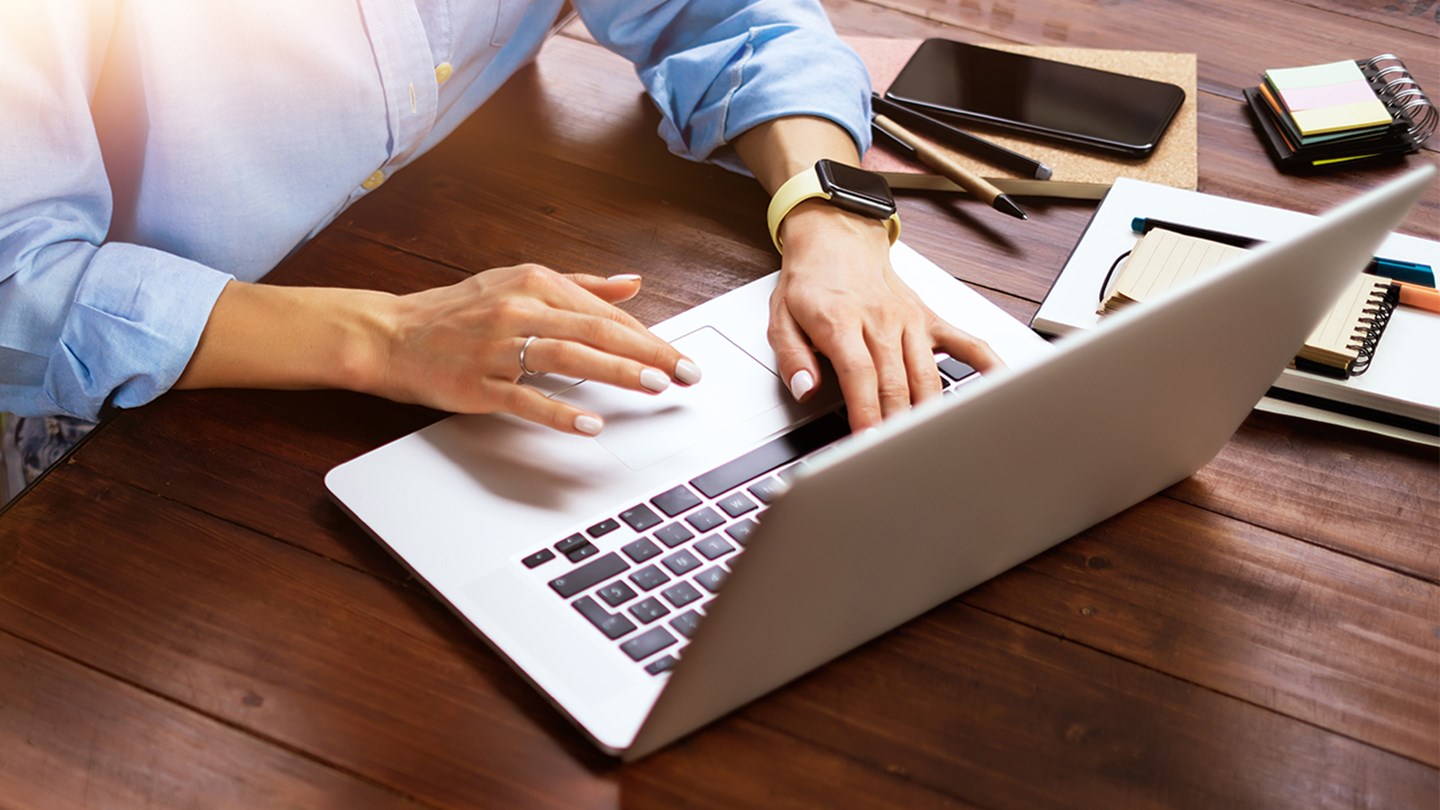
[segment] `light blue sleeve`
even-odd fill
[[[767,120],[796,114],[828,118],[848,130],[862,154],[870,145],[869,111],[870,83],[864,64],[837,36],[819,4],[808,0],[710,1],[621,0],[575,3],[588,28],[601,44],[634,62],[638,75],[665,118],[659,130],[672,152],[696,160],[709,160],[745,172],[729,145],[736,136]]]
[[[16,1],[22,7],[0,26],[0,99],[8,113],[0,117],[0,410],[25,415],[63,414],[95,420],[105,404],[129,408],[147,402],[173,385],[192,354],[215,301],[229,276],[194,262],[145,247],[105,242],[113,210],[110,187],[90,108],[114,10],[105,3]]]

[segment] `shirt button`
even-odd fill
[[[435,76],[438,84],[444,84],[451,76],[453,72],[453,66],[448,62],[444,62],[435,67]]]
[[[361,187],[366,191],[370,191],[379,187],[386,179],[384,172],[377,170],[365,180],[361,183]]]

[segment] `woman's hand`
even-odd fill
[[[782,375],[796,399],[803,399],[820,384],[820,368],[814,352],[824,354],[833,366],[848,409],[852,431],[859,432],[941,391],[934,355],[937,348],[984,373],[1002,364],[988,345],[938,318],[895,273],[889,262],[889,241],[885,224],[840,210],[822,201],[807,201],[791,211],[780,228],[785,249],[780,282],[771,300],[770,341],[777,354]]]
[[[698,367],[613,304],[630,298],[639,290],[640,277],[628,275],[606,279],[587,275],[563,275],[534,264],[488,270],[454,285],[395,298],[385,358],[373,391],[391,399],[424,403],[444,410],[475,413],[502,411],[564,431],[593,434],[602,426],[600,418],[517,382],[533,373],[554,373],[657,394],[674,380],[691,385],[701,376]]]
[[[195,352],[175,388],[232,387],[293,389],[344,388],[450,411],[472,413],[506,412],[562,431],[593,435],[603,428],[602,418],[519,383],[528,374],[551,372],[657,394],[674,380],[688,385],[700,380],[698,367],[613,304],[632,297],[640,287],[639,276],[562,275],[534,264],[488,270],[455,284],[402,296],[362,290],[282,287],[231,282],[219,296]]]

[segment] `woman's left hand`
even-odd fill
[[[889,240],[885,225],[814,199],[794,208],[781,225],[784,248],[781,278],[771,300],[769,338],[779,360],[781,375],[797,399],[804,399],[823,382],[816,352],[826,355],[834,369],[848,410],[851,429],[856,433],[941,392],[934,354],[939,349],[983,373],[1003,365],[987,344],[937,317],[895,273],[889,261]]]

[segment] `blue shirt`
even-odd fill
[[[257,280],[344,210],[446,136],[538,51],[560,12],[562,0],[463,2],[444,0],[105,0],[6,0],[0,11],[0,255],[0,411],[96,418],[103,406],[137,407],[168,389],[185,369],[218,295],[229,279]],[[596,40],[629,59],[663,115],[661,135],[676,154],[738,167],[727,145],[737,135],[766,119],[799,114],[829,118],[847,127],[862,150],[868,145],[868,81],[860,61],[837,39],[815,0],[743,3],[618,0],[574,3]]]

